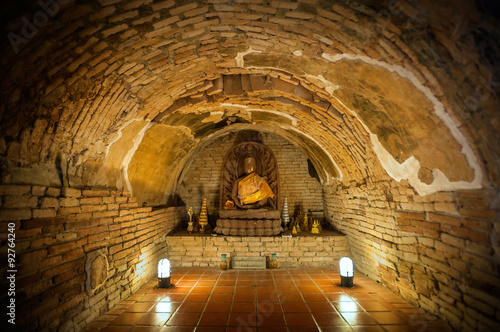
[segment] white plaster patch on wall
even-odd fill
[[[228,108],[241,108],[245,109],[249,107],[248,105],[235,104],[229,103],[221,103],[220,106]]]
[[[466,140],[442,104],[432,93],[429,88],[425,86],[410,72],[402,67],[390,64],[364,56],[349,54],[343,54],[331,55],[323,52],[322,57],[331,62],[335,62],[343,60],[360,61],[383,68],[400,76],[407,79],[421,92],[426,96],[433,105],[435,113],[438,117],[449,130],[452,135],[462,147],[461,153],[464,155],[469,165],[474,171],[474,179],[470,182],[462,181],[450,182],[443,172],[437,169],[432,169],[433,181],[431,184],[424,184],[418,177],[418,173],[420,168],[420,164],[418,160],[412,156],[402,163],[398,163],[393,157],[382,145],[379,141],[376,135],[371,133],[355,112],[349,109],[339,101],[344,107],[347,110],[357,118],[370,135],[373,147],[382,165],[389,175],[398,181],[406,178],[420,195],[426,195],[440,191],[444,191],[462,189],[477,189],[481,188],[482,174],[481,169],[473,152]]]
[[[118,131],[116,136],[106,147],[105,153],[105,157],[107,157],[109,153],[111,146],[119,140],[122,136],[122,131],[126,128],[132,123],[138,121],[143,121],[143,119],[134,119],[127,121]]]
[[[243,57],[248,54],[253,53],[263,53],[250,47],[249,49],[243,52],[238,52],[235,58],[236,64],[238,67],[244,67],[244,61]]]
[[[420,164],[418,160],[412,156],[400,164],[393,157],[382,145],[379,141],[377,135],[371,134],[370,136],[373,147],[382,165],[386,170],[390,176],[394,178],[398,182],[406,178],[419,195],[428,195],[439,191],[446,190],[473,189],[481,188],[481,185],[474,181],[470,182],[462,181],[450,182],[443,172],[437,169],[432,169],[433,181],[431,184],[422,183],[418,177],[418,173],[420,168]]]
[[[339,86],[334,84],[327,80],[321,75],[318,75],[318,76],[306,74],[305,77],[309,79],[310,80],[317,80],[324,84],[325,85],[324,89],[330,94],[333,94],[338,88],[339,90]]]
[[[278,111],[273,110],[269,110],[254,108],[250,109],[245,110],[249,113],[249,117],[253,120],[252,115],[253,112],[269,113],[284,117],[290,119],[290,120],[292,123],[292,125],[296,126],[297,124],[297,119],[291,115],[289,114]]]
[[[283,69],[275,67],[267,67],[261,66],[257,67],[253,66],[249,66],[245,67],[244,61],[243,57],[248,54],[253,53],[262,53],[259,51],[254,50],[250,48],[244,52],[240,52],[236,55],[235,59],[237,66],[242,68],[262,70],[262,69],[279,71],[283,71]],[[317,80],[325,85],[324,89],[330,94],[334,94],[332,93],[339,88],[338,86],[325,79],[322,75],[311,75],[307,74],[303,76],[311,81]],[[302,51],[298,50],[293,52],[293,56],[302,56]]]
[[[133,141],[133,146],[127,153],[124,158],[122,162],[121,169],[123,173],[125,183],[128,191],[129,191],[133,194],[133,190],[128,177],[128,167],[131,160],[138,148],[143,139],[145,134],[154,124],[148,120],[148,122],[141,130],[136,136]]]
[[[201,120],[202,123],[207,123],[211,122],[216,123],[222,120],[223,116],[224,116],[225,112],[221,111],[211,111],[209,116],[208,117]]]

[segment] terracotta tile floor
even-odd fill
[[[152,280],[134,294],[88,326],[85,332],[104,331],[153,331],[157,332],[178,331],[323,331],[437,331],[441,332],[452,331],[447,325],[407,303],[377,283],[359,274],[355,275],[353,288],[341,288],[338,271],[331,268],[284,269],[259,271],[221,271],[214,269],[177,268],[172,271],[172,282],[174,286],[168,289],[157,289],[157,280]]]

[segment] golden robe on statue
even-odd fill
[[[243,204],[252,204],[260,201],[267,198],[273,198],[274,196],[272,190],[264,178],[260,177],[259,175],[253,172],[249,174],[238,183],[238,197],[242,205]]]

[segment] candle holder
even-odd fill
[[[271,258],[269,264],[270,269],[277,269],[278,267],[277,254],[275,253],[274,252],[271,256]]]
[[[220,265],[221,270],[226,270],[228,269],[228,265],[227,258],[226,254],[222,254],[221,256],[221,260]]]

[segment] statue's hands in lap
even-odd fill
[[[264,206],[267,201],[267,198],[273,198],[274,196],[272,190],[264,178],[255,173],[255,159],[252,157],[248,157],[244,159],[244,168],[246,175],[243,177],[235,181],[233,189],[233,198],[237,206],[244,208],[251,208]]]
[[[238,186],[238,198],[241,204],[251,204],[256,203],[269,197],[275,197],[271,189],[265,180],[254,172],[248,175],[239,181]]]

